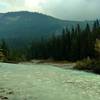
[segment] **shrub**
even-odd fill
[[[74,68],[79,70],[83,70],[92,72],[99,73],[100,75],[100,60],[92,60],[88,58],[89,59],[85,59],[81,61],[79,61],[77,62]]]
[[[100,74],[100,60],[98,60],[94,62],[93,65],[93,72],[98,73]]]

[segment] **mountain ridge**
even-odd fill
[[[55,18],[51,16],[35,12],[21,11],[17,11],[19,12],[12,12],[4,13],[0,13],[0,38],[6,39],[9,44],[11,44],[11,40],[12,41],[13,41],[12,43],[17,43],[18,41],[18,45],[22,40],[25,42],[26,40],[30,42],[30,41],[40,39],[42,37],[46,38],[53,35],[54,34],[61,34],[62,29],[67,26],[68,27],[71,29],[73,25],[75,27],[78,23],[83,28],[85,27],[86,23],[89,23],[92,28],[93,22],[94,21],[75,21],[61,20],[57,18]],[[20,42],[19,41],[20,39]]]

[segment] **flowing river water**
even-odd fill
[[[100,76],[95,74],[80,71],[76,71],[71,69],[64,69],[53,65],[45,64],[12,64],[0,63],[0,100],[40,100],[100,100]]]

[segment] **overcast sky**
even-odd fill
[[[100,0],[0,0],[0,12],[17,11],[23,10],[26,11],[24,10],[35,12],[39,12],[53,16],[57,17],[58,18],[69,20],[93,20],[99,18],[100,18]]]

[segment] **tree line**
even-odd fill
[[[76,27],[72,27],[72,29],[68,29],[67,27],[63,29],[61,34],[59,35],[53,35],[53,36],[48,38],[48,39],[43,38],[42,37],[40,41],[32,41],[31,46],[23,49],[25,49],[24,53],[22,53],[20,52],[24,50],[18,50],[14,51],[8,48],[8,46],[4,40],[2,40],[0,45],[0,49],[4,56],[6,61],[14,60],[17,61],[25,60],[40,59],[45,59],[62,60],[75,61],[83,59],[88,57],[91,58],[97,58],[98,54],[96,53],[95,46],[96,40],[97,38],[100,39],[100,27],[99,22],[100,21],[96,20],[92,28],[91,29],[88,23],[87,23],[85,28],[83,30],[79,24],[78,23]]]
[[[0,59],[1,61],[5,61],[8,60],[8,59],[10,55],[9,56],[9,51],[8,46],[4,40],[1,40],[0,45]]]
[[[37,41],[33,41],[30,47],[27,52],[27,55],[26,56],[28,60],[35,59],[48,59],[61,60],[65,60],[74,61],[83,59],[88,57],[93,58],[95,57],[95,48],[96,38],[100,38],[100,27],[99,22],[97,19],[94,23],[93,28],[90,28],[89,24],[87,22],[85,29],[82,29],[79,24],[75,27],[71,27],[73,28],[71,30],[67,28],[67,27],[62,30],[62,34],[58,36],[54,35],[51,38],[45,39],[42,38],[41,40],[36,42]]]

